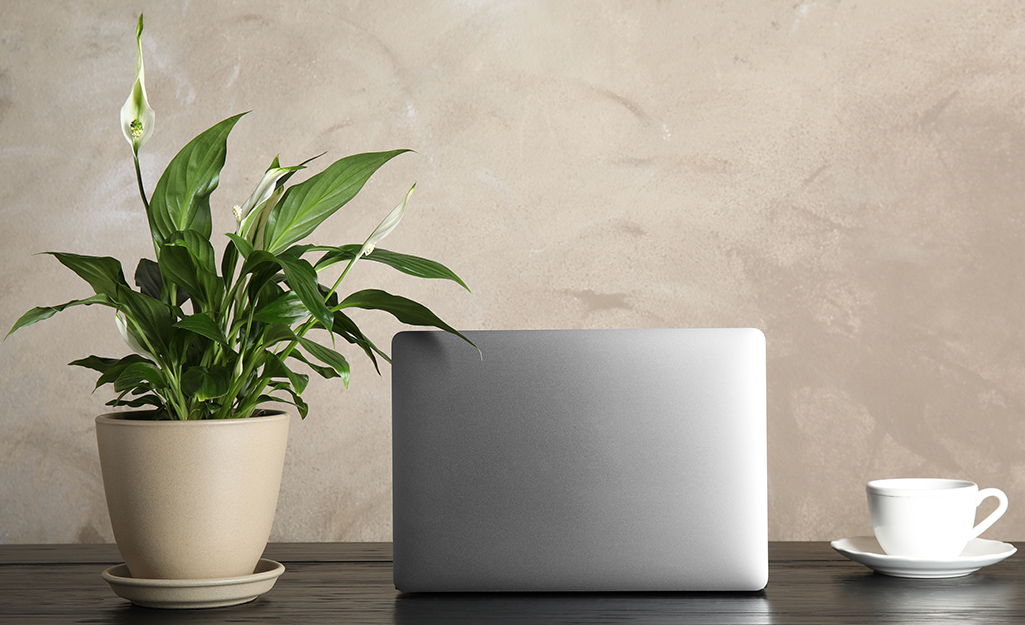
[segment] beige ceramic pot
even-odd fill
[[[133,578],[164,579],[202,579],[232,577],[252,574],[267,543],[275,513],[285,454],[289,415],[282,412],[241,419],[190,421],[157,421],[145,419],[145,413],[122,412],[96,417],[97,440],[105,491],[114,537]]]

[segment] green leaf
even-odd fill
[[[90,284],[97,294],[104,294],[116,301],[116,293],[119,285],[127,285],[120,262],[116,259],[111,257],[97,257],[59,252],[45,252],[51,255]]]
[[[262,339],[264,347],[269,347],[282,342],[290,342],[295,340],[295,335],[290,326],[283,323],[272,323],[266,325],[262,333]]]
[[[211,233],[211,221],[209,197],[218,185],[220,171],[224,164],[227,150],[226,143],[228,135],[243,113],[228,118],[209,128],[187,144],[172,160],[156,185],[148,208],[148,218],[153,239],[158,250],[174,232],[193,230],[208,240]]]
[[[209,242],[192,231],[173,233],[162,247],[159,259],[159,265],[166,280],[171,283],[182,286],[204,308],[218,308],[223,294],[221,278],[217,276],[214,261],[214,252]]]
[[[455,282],[469,291],[468,286],[452,271],[440,263],[432,260],[382,249],[377,249],[363,258],[387,265],[405,274],[426,279],[443,279]],[[333,248],[320,246],[311,248],[315,251],[327,251],[316,263],[315,268],[318,272],[339,263],[351,260],[361,247],[353,244]]]
[[[326,219],[354,197],[373,173],[389,160],[408,150],[395,150],[386,152],[358,154],[346,157],[337,161],[320,173],[303,182],[289,188],[270,212],[266,226],[263,248],[271,252],[281,251],[309,235]]]
[[[143,294],[164,301],[164,279],[160,271],[160,264],[150,259],[142,258],[139,262],[135,274],[135,284]],[[179,285],[174,285],[176,293],[176,302],[179,306],[191,298],[190,293]]]
[[[165,388],[167,384],[162,372],[156,365],[146,359],[142,361],[130,364],[126,366],[114,382],[115,391],[123,391],[135,389],[144,383],[148,383],[149,387],[154,389]]]
[[[98,294],[88,298],[79,300],[74,300],[56,306],[44,307],[36,307],[28,311],[19,318],[5,336],[5,338],[20,328],[51,317],[57,313],[74,306],[85,305],[100,304],[113,307],[113,303],[107,295]]]
[[[348,364],[344,357],[339,353],[307,338],[297,336],[298,343],[313,357],[332,368],[342,378],[343,384],[347,387],[350,373]]]
[[[207,304],[207,293],[198,276],[198,269],[188,251],[182,247],[165,245],[159,256],[159,266],[167,282],[180,286],[188,292],[194,299]]]
[[[221,273],[222,279],[230,284],[233,277],[239,256],[239,249],[234,241],[229,240],[222,255],[221,266]],[[228,234],[229,238],[233,235]]]
[[[246,260],[240,272],[244,275],[248,273],[255,273],[265,269],[270,265],[275,273],[280,266],[275,255],[262,250],[252,250],[245,256]]]
[[[304,355],[297,350],[293,350],[289,355],[289,357],[301,361],[325,379],[330,379],[340,377],[338,373],[332,367],[325,367],[312,362]]]
[[[105,384],[112,383],[119,377],[128,366],[138,363],[153,363],[149,360],[137,354],[131,354],[118,360],[102,358],[91,356],[85,359],[73,361],[69,364],[75,366],[79,366],[95,370],[102,373],[95,386],[96,389]]]
[[[304,392],[309,380],[309,376],[292,371],[277,355],[265,350],[265,374],[273,378],[286,378],[298,394]]]
[[[353,293],[347,297],[339,304],[339,308],[356,307],[364,309],[382,310],[391,314],[404,324],[435,327],[458,336],[468,343],[475,346],[470,340],[443,321],[428,309],[415,301],[399,296],[393,295],[381,290],[373,289],[368,289]]]
[[[309,263],[302,259],[283,254],[275,258],[284,272],[287,284],[299,298],[313,317],[328,328],[332,323],[332,314],[325,303],[324,299],[320,292],[317,273]]]
[[[334,323],[330,331],[341,336],[350,343],[360,346],[373,363],[376,371],[380,374],[380,370],[377,360],[375,356],[375,352],[381,356],[390,363],[391,359],[382,351],[368,338],[363,333],[351,319],[341,311],[334,312]]]
[[[230,374],[226,368],[221,366],[207,367],[198,366],[187,369],[182,376],[181,384],[183,393],[193,397],[200,402],[224,396],[230,389]]]
[[[136,285],[142,293],[151,297],[159,299],[162,298],[163,282],[158,263],[150,259],[142,258],[139,262],[135,274],[135,279]]]
[[[452,271],[440,263],[429,259],[385,250],[378,249],[364,258],[385,264],[403,273],[420,278],[431,279],[443,279],[455,282],[470,292],[469,287]]]
[[[288,251],[301,251],[302,254],[311,251],[327,252],[314,264],[315,269],[318,273],[324,270],[340,263],[349,261],[353,259],[361,248],[359,244],[349,244],[341,246],[316,246],[312,245],[304,246],[295,246]]]
[[[212,314],[206,312],[202,312],[191,315],[180,320],[173,327],[181,328],[210,339],[226,346],[229,344],[223,330],[213,318]]]
[[[162,301],[132,290],[126,286],[118,290],[118,300],[121,304],[120,309],[127,317],[139,327],[153,348],[152,352],[143,342],[143,347],[155,354],[167,354],[175,318],[170,307]]]
[[[200,268],[212,274],[216,274],[215,252],[208,238],[204,238],[194,231],[187,230],[182,232],[178,232],[169,237],[166,244],[181,247],[187,249]]]
[[[284,292],[277,298],[265,305],[258,307],[253,319],[262,323],[276,323],[291,324],[303,320],[309,316],[309,311],[295,292]]]
[[[126,366],[133,363],[146,360],[140,356],[134,354],[121,359],[106,358],[93,355],[86,358],[73,361],[67,364],[74,366],[78,366],[94,370],[103,374],[112,368],[122,364]],[[131,362],[123,362],[129,360]]]
[[[136,354],[132,354],[120,359],[115,359],[93,356],[83,359],[72,361],[69,365],[87,368],[100,372],[101,375],[94,388],[117,381],[129,366],[138,364],[153,365],[151,361]],[[137,387],[132,385],[122,390],[121,397]],[[128,404],[108,402],[107,405],[126,405]],[[163,406],[163,401],[153,405]]]
[[[234,243],[234,247],[242,257],[247,259],[253,252],[254,248],[250,242],[235,234],[229,233],[226,236]],[[224,276],[227,276],[227,272],[225,272]]]
[[[283,390],[291,395],[292,401],[266,394],[259,396],[259,402],[261,403],[270,401],[271,402],[287,403],[295,406],[298,410],[301,418],[305,419],[309,410],[308,406],[297,393],[293,392],[286,384],[272,385],[273,390]]]
[[[286,290],[282,287],[285,277],[276,258],[266,252],[256,251],[245,265],[243,274],[248,273],[252,274],[248,281],[246,288],[251,302],[256,302],[256,310],[281,296]],[[265,257],[269,259],[268,263],[252,261]]]

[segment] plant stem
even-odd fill
[[[269,376],[260,376],[249,393],[249,397],[239,403],[239,415],[245,415],[246,411],[250,410],[257,405],[255,401],[271,381]],[[283,362],[289,357],[299,342],[297,337],[302,337],[316,325],[316,321],[313,316],[309,316],[295,332],[296,339],[291,340],[285,348],[275,354]],[[324,298],[325,303],[333,295],[342,281],[359,258],[359,251],[347,264]],[[331,334],[331,338],[334,339],[334,334],[330,328],[324,328]],[[239,379],[244,380],[248,377],[248,372]],[[337,306],[331,311],[339,310],[342,306]],[[252,321],[252,310],[250,310],[250,324]],[[221,410],[227,415],[222,405]],[[249,329],[247,326],[246,331],[247,336]],[[241,291],[236,295],[242,295]]]
[[[145,192],[138,156],[137,148],[133,153],[133,157],[139,193],[147,214],[147,219],[149,219],[150,211],[150,205]],[[155,254],[155,258],[159,261],[160,253],[159,246],[155,238],[153,242]]]
[[[126,314],[124,316],[127,323],[134,327],[137,335],[150,355],[155,359],[156,363],[166,376],[171,373],[175,376],[170,379],[166,380],[168,384],[167,397],[168,402],[178,415],[178,420],[187,420],[189,412],[186,400],[181,392],[179,380],[181,374],[157,356],[161,352],[155,349],[146,334],[130,315]],[[168,416],[174,417],[174,413]]]
[[[335,293],[338,287],[351,268],[359,257],[359,253],[357,250],[357,254],[352,258],[334,284],[325,298],[325,301],[330,298],[331,295]]]
[[[224,397],[225,399],[218,411],[217,418],[227,418],[232,406],[234,397],[241,391],[245,381],[255,370],[258,365],[259,359],[255,357],[247,358],[243,355],[244,346],[240,346],[240,353],[239,357],[242,361],[247,363],[240,375],[235,381],[229,391]],[[263,349],[262,339],[253,345],[252,351],[254,354]]]
[[[147,213],[149,212],[149,203],[147,199],[143,183],[139,160],[136,152],[134,155],[134,161],[138,186],[140,195]]]

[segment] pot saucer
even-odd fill
[[[950,578],[966,576],[986,566],[1002,561],[1016,552],[1014,545],[998,541],[977,538],[970,541],[963,552],[955,558],[937,560],[892,556],[886,554],[879,545],[874,536],[839,539],[830,543],[833,548],[846,557],[862,564],[881,574],[898,577],[913,578]]]
[[[260,559],[253,574],[237,577],[182,580],[158,579],[134,579],[125,564],[114,566],[103,571],[102,576],[109,584],[115,593],[137,605],[156,608],[174,608],[181,609],[223,607],[245,603],[270,590],[286,568],[281,564],[270,559]]]

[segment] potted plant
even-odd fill
[[[226,138],[244,113],[227,118],[195,137],[171,161],[150,194],[145,193],[138,152],[153,132],[154,116],[146,97],[141,40],[144,22],[140,14],[136,35],[138,53],[135,83],[121,113],[122,130],[133,151],[139,193],[148,218],[155,259],[140,259],[130,286],[117,259],[56,252],[48,253],[91,285],[94,295],[53,306],[35,307],[18,319],[8,334],[74,306],[101,306],[113,309],[113,320],[133,353],[120,358],[87,357],[70,363],[99,372],[96,387],[112,385],[116,396],[107,405],[138,410],[101,415],[96,420],[101,467],[115,538],[132,577],[182,580],[231,577],[252,574],[269,537],[281,476],[289,416],[266,408],[272,401],[290,404],[305,418],[309,408],[302,398],[309,376],[294,369],[299,362],[324,378],[338,378],[348,386],[349,362],[335,347],[336,336],[361,350],[377,369],[387,357],[345,312],[351,308],[386,311],[405,324],[431,326],[463,336],[419,303],[373,288],[342,295],[338,287],[357,261],[376,261],[414,277],[452,280],[466,289],[461,279],[438,262],[376,248],[401,220],[413,188],[361,244],[325,246],[306,242],[321,223],[353,198],[376,169],[406,150],[359,154],[339,159],[305,181],[288,186],[290,179],[313,160],[283,167],[276,156],[252,195],[233,209],[238,227],[227,238],[220,260],[216,260],[212,234],[210,200],[226,158]],[[329,267],[344,267],[336,279],[320,282]],[[314,340],[315,333],[331,340]]]

